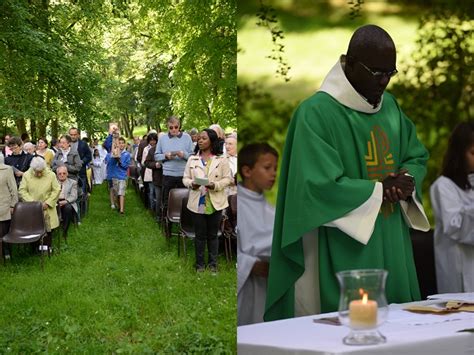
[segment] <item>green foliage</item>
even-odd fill
[[[257,19],[258,17],[257,25],[261,27],[267,28],[270,32],[272,38],[273,46],[271,55],[266,57],[273,60],[277,63],[278,67],[276,71],[276,76],[281,77],[286,82],[290,81],[289,71],[291,68],[285,58],[284,47],[284,34],[278,25],[278,20],[276,16],[275,11],[272,7],[265,4],[263,0],[260,0],[260,7],[257,13]]]
[[[431,157],[428,163],[428,174],[425,180],[425,192],[439,174],[449,135],[453,128],[460,122],[473,119],[474,113],[474,107],[472,85],[474,81],[474,21],[467,18],[461,18],[443,12],[421,18],[416,48],[411,57],[406,63],[401,63],[400,67],[405,68],[392,88],[392,92],[396,95],[406,113],[416,124],[418,133],[421,139],[430,152]]]
[[[56,135],[64,131],[72,124],[93,134],[105,129],[107,121],[113,120],[120,123],[123,133],[130,136],[134,126],[144,124],[148,127],[158,128],[171,113],[181,117],[186,127],[196,126],[203,127],[218,122],[223,126],[236,126],[236,52],[235,1],[182,2],[168,0],[156,1],[121,0],[101,1],[70,0],[53,2],[39,0],[25,1],[4,0],[0,5],[2,16],[0,23],[0,123],[8,126],[14,123],[19,134],[28,131],[32,137],[48,134]]]
[[[100,78],[94,69],[99,63],[100,55],[92,29],[88,30],[81,17],[77,18],[79,9],[74,6],[66,7],[60,4],[52,5],[44,1],[17,1],[5,0],[0,5],[1,20],[0,25],[0,41],[2,48],[0,52],[0,95],[6,99],[0,102],[0,117],[8,118],[15,122],[19,131],[25,131],[25,120],[28,119],[36,129],[32,129],[31,136],[46,134],[46,126],[53,118],[57,119],[63,116],[73,115],[78,123],[85,127],[94,126],[96,113],[95,96],[100,95],[98,84]],[[95,12],[101,12],[101,3],[96,1]]]
[[[171,99],[174,113],[182,118],[186,127],[199,126],[208,126],[213,123],[218,123],[222,126],[236,126],[236,38],[235,17],[236,5],[235,1],[214,0],[205,2],[148,1],[142,2],[140,32],[146,32],[151,38],[151,50],[155,53],[168,53],[170,60]],[[163,3],[169,4],[163,7]]]
[[[290,103],[277,100],[270,94],[264,91],[257,84],[245,85],[238,85],[238,106],[239,128],[239,144],[248,144],[258,142],[267,142],[279,150],[283,149],[287,128],[292,112],[296,106],[296,103]]]
[[[174,238],[169,248],[159,227],[151,216],[144,211],[142,203],[132,188],[127,191],[124,217],[109,208],[107,188],[103,185],[94,188],[91,198],[89,214],[78,228],[72,226],[67,250],[62,244],[61,252],[46,260],[44,271],[40,269],[38,256],[29,254],[29,249],[14,248],[12,258],[5,266],[0,268],[2,302],[0,308],[0,347],[2,353],[50,353],[54,354],[75,353],[93,354],[116,353],[236,353],[236,348],[236,275],[235,264],[226,262],[222,255],[219,260],[219,272],[216,277],[208,273],[196,274],[193,268],[194,250],[188,240],[188,258],[177,257],[177,242]]]

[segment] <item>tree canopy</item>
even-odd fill
[[[225,126],[236,126],[236,49],[235,2],[215,0],[204,2],[190,2],[166,0],[101,0],[92,2],[84,0],[3,0],[0,6],[0,133],[29,133],[32,138],[48,135],[56,136],[70,126],[75,125],[91,134],[104,130],[107,121],[118,121],[124,133],[131,137],[134,125],[141,124],[156,128],[172,113],[182,118],[184,125],[202,127],[215,123]]]

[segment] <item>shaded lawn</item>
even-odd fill
[[[160,229],[131,188],[127,191],[125,217],[110,209],[105,185],[94,188],[91,198],[89,214],[78,228],[71,226],[68,248],[45,262],[44,273],[40,269],[39,258],[17,248],[13,249],[13,259],[0,269],[1,282],[0,287],[0,352],[26,353],[37,352],[64,353],[150,353],[154,352],[221,353],[236,353],[236,313],[235,262],[229,264],[221,256],[219,275],[213,276],[207,272],[198,276],[193,269],[194,251],[189,241],[188,259],[178,258],[176,239],[169,249]]]

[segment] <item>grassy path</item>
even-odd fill
[[[19,255],[18,249],[13,249],[13,259],[0,269],[0,353],[30,353],[34,352],[95,354],[106,353],[236,353],[236,281],[235,262],[228,264],[222,256],[219,261],[220,271],[216,277],[207,272],[197,275],[193,268],[193,249],[189,247],[187,260],[177,256],[177,241],[173,240],[169,249],[159,228],[132,189],[127,190],[125,217],[110,209],[105,185],[95,188],[91,196],[90,211],[78,228],[71,226],[68,248],[46,260],[43,273],[40,268],[38,257],[31,255]]]

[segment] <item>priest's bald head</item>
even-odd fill
[[[357,29],[354,33],[350,41],[346,57],[346,64],[344,70],[347,78],[353,87],[373,105],[377,105],[380,101],[384,91],[389,82],[391,77],[397,73],[396,66],[396,51],[394,42],[388,33],[381,28],[375,25],[366,25]]]

